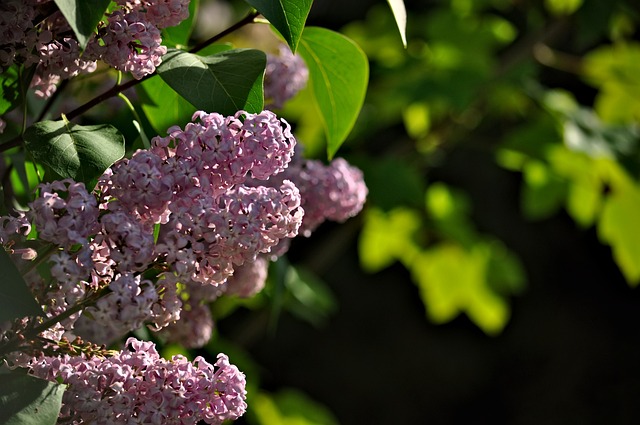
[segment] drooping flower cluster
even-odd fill
[[[323,221],[328,220],[342,222],[358,214],[363,208],[368,191],[361,170],[351,165],[344,158],[336,158],[329,165],[325,165],[321,161],[305,159],[297,156],[287,169],[281,174],[270,180],[269,184],[277,185],[282,178],[292,181],[299,189],[302,200],[301,205],[305,212],[300,232],[308,237]]]
[[[279,55],[268,54],[264,82],[264,91],[265,97],[270,102],[270,106],[281,109],[285,102],[291,98],[306,86],[309,75],[308,69],[303,59],[298,54],[293,54],[289,48],[284,45],[279,45]]]
[[[230,117],[198,112],[184,130],[172,126],[167,137],[154,137],[151,149],[136,152],[132,158],[118,161],[101,177],[95,193],[89,193],[84,186],[69,179],[40,185],[40,193],[23,216],[1,218],[0,244],[28,261],[36,255],[34,249],[22,248],[32,223],[42,242],[49,242],[54,249],[48,260],[51,266],[51,279],[43,279],[35,270],[24,277],[49,318],[98,293],[104,294],[96,302],[66,318],[55,335],[76,335],[95,342],[109,344],[146,323],[157,332],[179,320],[183,308],[182,334],[193,338],[192,346],[205,344],[210,337],[213,324],[206,305],[226,289],[224,282],[241,264],[254,262],[258,255],[268,252],[282,240],[296,236],[303,216],[298,189],[289,181],[282,180],[278,188],[242,183],[247,179],[267,179],[285,169],[292,157],[296,142],[287,123],[268,111],[253,115],[242,111]],[[150,282],[140,276],[155,265],[160,272]],[[186,303],[180,295],[179,282],[190,295]]]
[[[268,273],[268,268],[269,260],[264,256],[258,256],[255,261],[246,263],[236,269],[231,277],[227,281],[227,289],[226,293],[230,295],[236,295],[240,297],[247,298],[259,293],[263,289],[265,285]]]
[[[137,80],[155,71],[167,49],[162,44],[160,29],[177,25],[189,16],[189,0],[153,0],[117,1],[120,7],[107,15],[107,23],[99,26],[82,53],[71,27],[62,14],[51,1],[28,0],[8,0],[0,2],[0,71],[3,72],[14,64],[37,65],[31,84],[37,96],[47,98],[53,94],[61,81],[83,73],[94,72],[98,59],[123,72],[130,72]]]
[[[128,332],[139,328],[150,318],[153,304],[157,302],[159,298],[158,294],[152,282],[130,274],[120,275],[109,284],[109,293],[97,301],[95,305],[86,308],[83,315],[75,322],[74,329],[75,334],[99,344],[109,344]],[[90,320],[87,314],[91,316]]]
[[[32,63],[37,62],[37,58],[32,52],[38,40],[38,36],[34,28],[33,22],[36,15],[36,11],[33,2],[21,0],[5,0],[0,3],[0,73],[8,68],[17,60],[28,63]]]
[[[67,387],[63,397],[63,406],[59,416],[74,424],[86,423],[97,424],[195,424],[201,420],[209,424],[220,424],[226,420],[234,420],[243,415],[246,409],[245,376],[234,365],[230,364],[226,355],[220,353],[214,365],[199,356],[192,363],[182,356],[175,356],[169,361],[160,357],[153,343],[139,341],[130,337],[125,349],[111,357],[62,356],[58,357],[43,356],[31,362],[29,369],[34,376],[53,381],[61,380]]]
[[[189,17],[189,6],[190,0],[117,0],[116,3],[131,11],[146,13],[146,19],[155,26],[160,29],[177,25]]]

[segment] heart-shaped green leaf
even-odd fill
[[[37,162],[47,166],[62,178],[71,178],[79,182],[84,182],[88,189],[92,189],[98,177],[116,161],[124,156],[125,151],[123,135],[113,126],[106,124],[83,126],[73,124],[61,119],[61,121],[44,121],[36,123],[27,129],[24,134],[25,146]]]
[[[8,425],[56,425],[62,403],[62,399],[66,386],[33,377],[17,371],[13,371],[9,373],[0,375],[3,384],[0,388],[0,410],[2,423]]]
[[[300,43],[300,53],[303,57],[309,69],[310,81],[313,94],[324,125],[328,144],[327,149],[330,159],[335,154],[350,132],[354,125],[364,102],[367,88],[369,71],[368,60],[364,52],[350,39],[338,33],[323,28],[309,27],[304,30]]]
[[[252,6],[268,19],[273,26],[277,29],[287,42],[293,52],[297,51],[296,50],[308,16],[313,0],[245,0]]]
[[[42,315],[43,311],[36,301],[13,262],[7,253],[4,248],[0,247],[0,269],[4,275],[0,282],[0,322],[11,320],[27,316]]]
[[[261,112],[263,107],[263,79],[266,62],[266,55],[259,50],[247,49],[236,49],[205,57],[177,50],[172,49],[163,58],[163,62],[157,69],[160,76],[169,86],[197,108],[209,112],[216,112],[226,115],[230,115],[240,110],[255,113]]]
[[[89,40],[95,31],[98,23],[102,18],[111,0],[94,0],[90,1],[82,0],[55,0],[56,4],[68,22],[75,34],[82,49],[85,48]]]

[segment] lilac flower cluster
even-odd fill
[[[86,245],[88,236],[96,233],[99,211],[95,197],[87,191],[83,183],[78,183],[70,179],[39,185],[41,195],[31,203],[27,216],[34,224],[38,231],[39,238],[68,249],[77,244]]]
[[[38,97],[49,98],[55,91],[59,82],[83,73],[90,73],[96,69],[98,59],[123,72],[130,72],[137,80],[154,72],[167,50],[162,44],[160,29],[177,25],[189,16],[189,0],[152,0],[118,1],[120,8],[108,14],[106,26],[101,23],[82,54],[78,42],[72,35],[71,27],[60,11],[51,12],[51,1],[27,0],[7,0],[0,3],[0,72],[17,63],[27,66],[38,64],[31,85]]]
[[[368,191],[361,170],[351,165],[344,158],[336,158],[328,166],[317,160],[310,160],[297,157],[282,174],[271,180],[270,184],[278,184],[279,179],[287,179],[294,183],[299,190],[302,198],[301,205],[305,212],[300,232],[308,236],[322,223],[327,220],[342,222],[358,214],[363,208]]]
[[[38,40],[38,35],[34,29],[33,22],[36,16],[36,9],[33,2],[21,0],[5,0],[0,3],[0,73],[8,68],[17,60],[28,63],[34,63],[39,60],[32,52]]]
[[[246,263],[236,269],[233,275],[227,281],[227,288],[226,293],[230,295],[236,295],[243,298],[248,298],[258,293],[264,288],[268,273],[269,260],[264,256],[258,256],[255,261]]]
[[[34,272],[25,277],[48,317],[56,316],[101,290],[104,294],[97,301],[65,319],[63,332],[108,345],[146,323],[156,332],[179,320],[183,311],[183,321],[174,325],[176,334],[186,336],[180,341],[189,346],[203,345],[210,338],[213,324],[206,306],[225,290],[224,282],[241,264],[253,262],[259,254],[268,252],[282,240],[296,236],[304,215],[298,190],[290,181],[282,180],[278,188],[243,184],[246,179],[265,179],[284,170],[291,159],[296,143],[286,122],[267,110],[257,115],[242,111],[231,117],[197,112],[184,130],[174,126],[168,130],[169,136],[153,138],[152,149],[137,151],[132,158],[118,161],[101,177],[95,193],[89,193],[84,186],[69,179],[39,185],[40,193],[23,216],[1,218],[0,243],[28,260],[36,253],[22,248],[32,223],[41,240],[54,248],[49,257],[52,281],[46,281]],[[162,271],[151,281],[143,279],[140,274],[154,267]]]
[[[131,72],[135,79],[140,79],[149,74],[153,73],[162,60],[161,58],[167,51],[166,47],[161,45],[162,40],[160,30],[149,21],[144,13],[135,11],[128,12],[117,10],[108,15],[108,25],[104,28],[99,30],[98,38],[87,47],[88,56],[99,58],[109,65],[123,72]],[[99,38],[103,43],[98,42]]]
[[[269,100],[271,108],[282,108],[285,102],[291,98],[306,86],[309,75],[308,69],[303,59],[298,54],[293,54],[289,48],[284,45],[279,45],[279,55],[268,54],[264,82],[264,88],[265,98]]]
[[[95,305],[86,308],[81,317],[75,322],[74,329],[75,334],[99,344],[110,344],[130,331],[140,328],[150,317],[153,305],[160,298],[152,282],[130,274],[120,275],[109,284],[109,293],[97,301]]]
[[[160,357],[153,343],[140,341],[130,338],[125,349],[111,357],[61,356],[57,357],[43,356],[32,361],[29,368],[33,375],[52,381],[61,381],[68,386],[63,397],[63,406],[59,416],[68,423],[117,424],[195,424],[201,420],[209,424],[220,424],[226,420],[234,420],[243,415],[246,409],[245,376],[233,365],[229,363],[227,356],[220,354],[213,366],[200,356],[190,363],[184,356],[175,356],[169,361]]]

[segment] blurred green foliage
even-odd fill
[[[497,164],[522,176],[520,206],[525,219],[544,220],[564,209],[580,228],[596,227],[601,242],[611,246],[613,257],[630,285],[640,282],[640,228],[635,214],[640,208],[640,149],[640,45],[634,40],[640,15],[629,1],[600,2],[593,0],[549,0],[534,2],[452,0],[435,2],[420,13],[409,14],[407,50],[400,51],[392,14],[382,6],[372,8],[364,20],[347,25],[344,32],[359,43],[372,61],[370,91],[352,142],[360,153],[357,158],[371,190],[359,243],[361,265],[370,272],[376,272],[398,261],[411,272],[425,305],[428,318],[437,323],[448,322],[463,312],[487,334],[496,335],[507,325],[510,313],[509,298],[525,289],[527,272],[509,248],[492,236],[477,231],[473,222],[473,206],[465,194],[433,177],[439,169],[447,167],[447,154],[460,147],[494,153]],[[401,126],[405,135],[382,141],[379,136]],[[382,165],[392,161],[403,165],[392,171]]]

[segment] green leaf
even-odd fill
[[[368,83],[369,67],[367,58],[363,51],[350,39],[338,33],[326,29],[314,27],[309,27],[304,30],[300,43],[300,53],[303,57],[309,69],[311,87],[320,116],[325,128],[325,132],[328,142],[327,151],[330,159],[347,137],[354,125],[364,102]]]
[[[14,371],[10,373],[1,375],[3,384],[0,388],[0,411],[2,415],[3,424],[8,425],[52,425],[56,424],[61,407],[65,386],[33,377],[19,372]]]
[[[363,269],[369,272],[376,272],[393,264],[397,259],[407,266],[411,264],[419,252],[419,248],[414,239],[421,226],[421,218],[417,211],[406,208],[396,208],[386,213],[376,208],[371,208],[366,211],[363,228],[361,232],[358,246],[360,261]]]
[[[617,185],[614,192],[606,197],[598,225],[598,236],[605,242],[611,245],[615,260],[629,284],[635,286],[640,282],[640,237],[640,222],[637,218],[637,214],[640,209],[640,188],[631,182],[624,185]]]
[[[521,207],[526,218],[532,220],[538,220],[547,218],[558,212],[564,201],[567,195],[567,183],[544,163],[536,160],[528,160],[523,167],[523,189],[521,193]]]
[[[246,2],[252,6],[262,14],[280,33],[284,38],[294,53],[295,53],[309,13],[313,0],[246,0]]]
[[[633,42],[597,47],[584,57],[583,73],[585,80],[600,89],[595,101],[595,109],[601,118],[606,122],[627,124],[640,120],[640,83],[637,76],[640,71],[640,43]]]
[[[62,178],[71,178],[79,182],[84,182],[90,191],[95,184],[97,178],[116,161],[124,156],[124,136],[114,127],[107,124],[84,126],[74,124],[62,120],[60,121],[44,121],[34,124],[25,131],[24,138],[26,147],[36,161],[49,167]]]
[[[303,269],[290,266],[285,276],[285,286],[292,298],[287,304],[287,309],[302,319],[307,321],[317,327],[324,325],[329,316],[336,310],[336,300],[329,287],[315,275],[308,271]]]
[[[144,81],[136,86],[136,91],[140,99],[142,108],[149,122],[156,131],[157,134],[163,135],[170,126],[177,125],[182,127],[191,120],[193,113],[198,109],[189,102],[174,90],[165,82],[160,78],[151,78]],[[225,44],[209,45],[207,49],[212,54],[229,50],[233,47]]]
[[[506,324],[510,314],[509,304],[491,289],[487,280],[489,264],[491,253],[482,243],[469,252],[454,244],[443,244],[422,253],[419,259],[413,263],[411,271],[420,289],[420,293],[426,308],[429,318],[436,323],[445,323],[455,318],[459,313],[463,312],[487,334],[494,335],[500,332]]]
[[[253,400],[252,407],[253,414],[256,420],[258,425],[337,425],[338,421],[326,407],[311,399],[306,395],[295,389],[285,389],[272,396],[264,392],[258,393]]]
[[[98,23],[102,18],[111,0],[94,0],[90,1],[84,0],[55,0],[56,4],[68,22],[75,34],[82,49],[85,48],[89,40],[95,31]]]
[[[250,49],[236,49],[205,57],[177,50],[171,49],[163,58],[163,62],[158,68],[158,72],[162,79],[173,89],[198,109],[208,112],[217,112],[224,115],[232,115],[241,109],[251,113],[261,112],[263,107],[263,77],[266,64],[266,55],[261,51]]]
[[[327,151],[329,158],[333,157],[347,137],[354,125],[362,107],[367,90],[367,84],[369,77],[369,64],[367,57],[357,44],[343,35],[323,28],[309,27],[304,30],[300,44],[300,53],[304,59],[309,69],[309,77],[316,105],[320,114],[320,118],[323,122],[327,139]]]
[[[403,0],[387,0],[395,19],[403,44],[405,48],[407,47],[406,34],[406,24],[407,18],[405,6]]]
[[[11,320],[28,316],[35,316],[44,314],[41,308],[35,300],[33,295],[28,288],[21,275],[8,254],[4,248],[0,247],[0,269],[3,275],[0,286],[0,322]]]
[[[20,84],[20,76],[18,70],[19,69],[18,65],[14,65],[4,71],[0,76],[0,115],[12,109],[18,105],[18,101],[21,97]]]
[[[583,3],[583,0],[545,0],[545,8],[552,14],[558,16],[565,15],[569,15],[573,13],[581,7]]]

